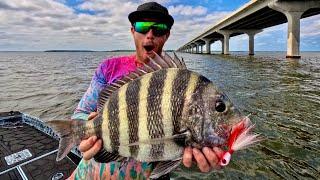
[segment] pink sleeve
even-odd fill
[[[110,68],[108,64],[108,60],[106,60],[100,64],[96,70],[94,75],[87,90],[81,99],[78,105],[73,114],[72,119],[78,119],[87,120],[88,116],[91,112],[95,112],[97,109],[97,103],[100,92],[104,89],[108,83],[108,76],[107,72]]]
[[[104,60],[97,68],[89,86],[89,87],[81,99],[71,119],[80,119],[87,120],[88,116],[91,112],[95,112],[97,109],[97,104],[100,92],[109,84],[120,78],[124,75],[128,74],[136,69],[135,60],[135,56],[126,56],[122,57],[118,57]]]

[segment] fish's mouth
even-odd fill
[[[232,125],[226,124],[222,124],[217,127],[211,126],[209,124],[209,127],[213,127],[208,129],[204,133],[202,142],[200,144],[204,145],[209,146],[215,147],[216,146],[220,147],[226,145],[227,145],[228,142],[230,138],[238,138],[236,137],[232,137],[232,133],[233,135],[235,131],[239,131],[239,129],[241,129],[249,127],[251,124],[251,122],[249,118],[250,115],[235,118],[237,123]]]

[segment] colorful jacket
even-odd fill
[[[88,120],[88,116],[91,112],[95,112],[97,109],[97,103],[99,94],[107,85],[124,76],[135,70],[139,64],[136,62],[135,55],[117,57],[105,60],[98,66],[92,79],[89,87],[80,101],[72,117],[74,119]],[[77,168],[69,178],[70,179],[111,179],[111,177],[117,179],[123,179],[127,178],[134,179],[146,179],[150,175],[152,168],[148,163],[141,163],[136,161],[132,159],[128,160],[127,166],[120,166],[120,162],[100,163],[96,162],[92,159],[88,161],[82,160],[79,164]]]

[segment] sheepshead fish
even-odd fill
[[[242,149],[258,141],[258,136],[250,132],[253,127],[248,117],[243,116],[234,106],[226,94],[222,92],[207,78],[186,68],[185,63],[174,54],[174,59],[165,53],[160,56],[155,53],[155,57],[135,71],[108,86],[101,92],[98,103],[98,115],[94,120],[88,121],[77,120],[67,121],[52,121],[46,122],[60,135],[60,141],[57,160],[64,158],[73,146],[78,145],[80,141],[94,135],[103,140],[103,149],[94,157],[98,162],[120,161],[126,157],[130,157],[143,162],[158,162],[150,177],[156,178],[171,171],[181,163],[184,147],[189,146],[198,148],[219,146],[226,150],[220,161],[220,165],[224,166],[228,164],[232,153],[237,150]]]

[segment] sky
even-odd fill
[[[0,51],[40,51],[57,49],[62,50],[93,50],[100,51],[134,49],[134,43],[130,31],[131,26],[127,17],[129,13],[133,11],[146,0],[136,0],[132,1],[122,0],[0,0]],[[188,42],[219,21],[248,2],[250,0],[190,0],[186,1],[180,0],[159,0],[157,2],[167,7],[170,14],[174,17],[175,22],[172,28],[170,37],[164,48],[168,50],[176,49]],[[286,51],[287,24],[280,25],[268,28],[255,36],[255,51]],[[320,14],[301,20],[301,42],[300,47],[301,51],[320,51]],[[246,34],[230,38],[230,51],[248,51],[248,37]],[[211,45],[212,50],[221,50],[221,43],[217,42]]]

